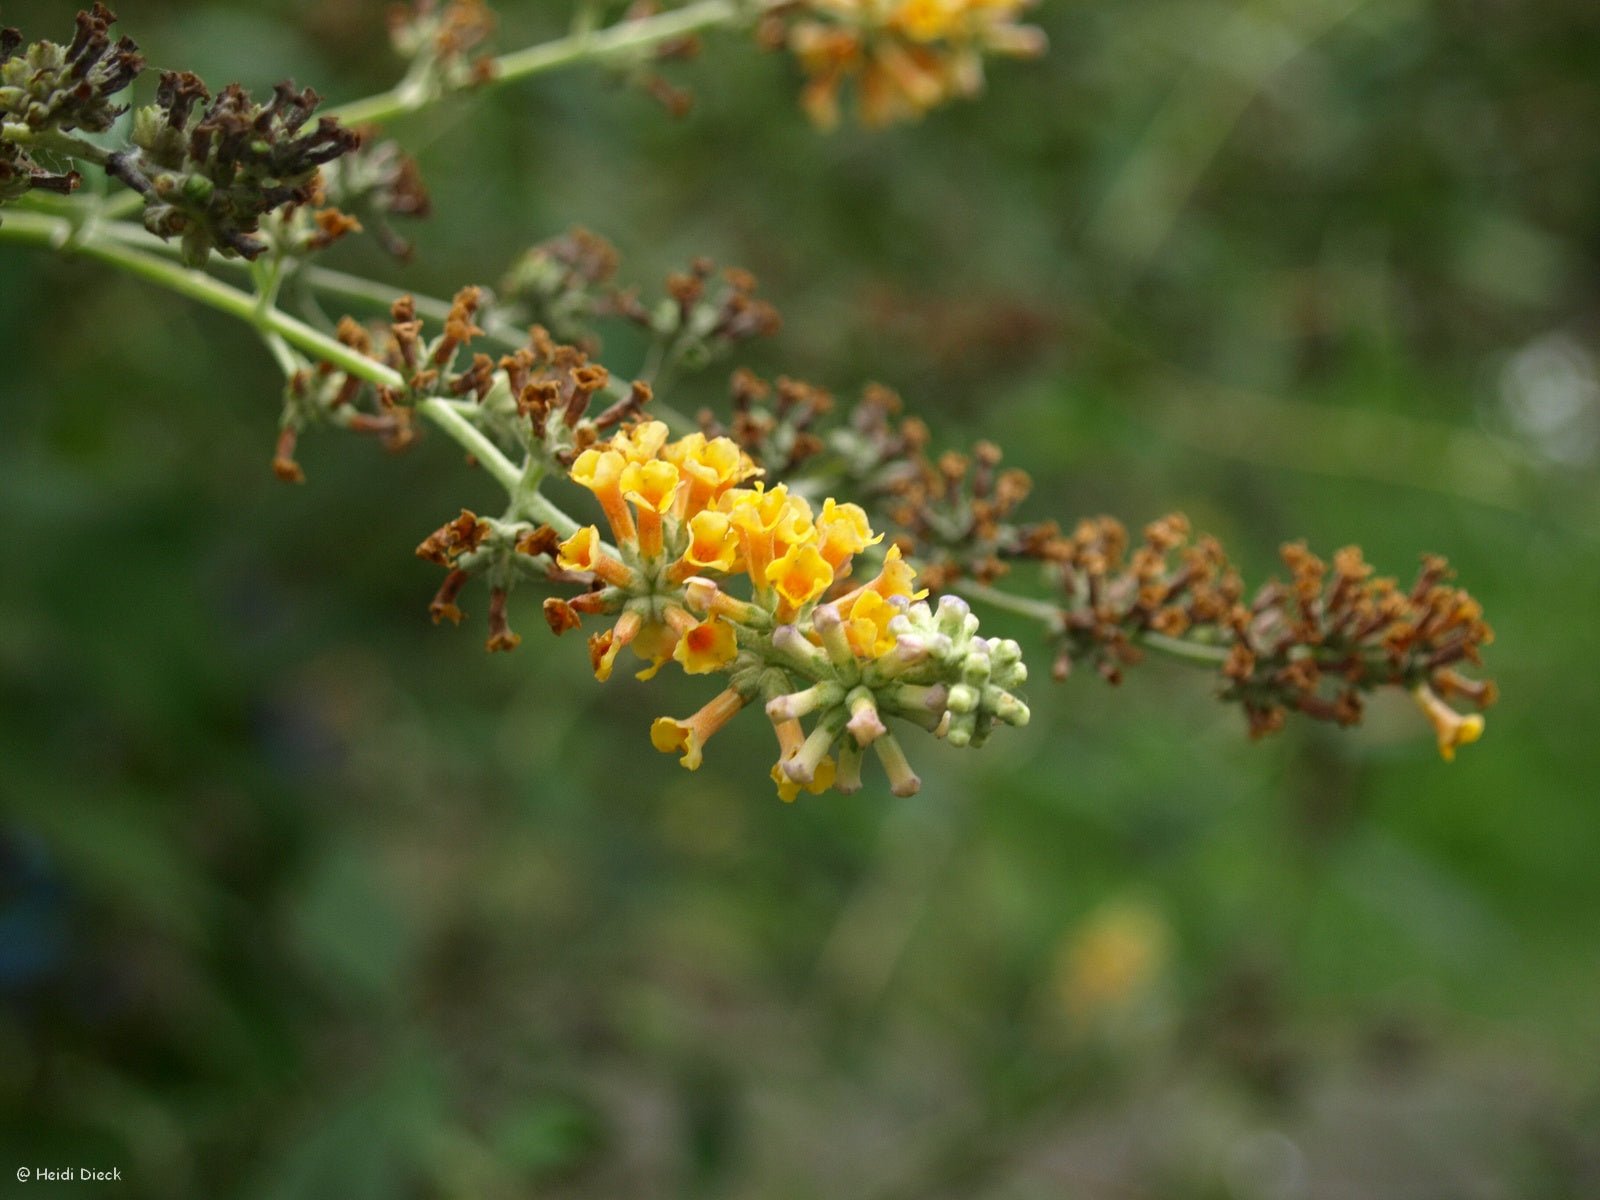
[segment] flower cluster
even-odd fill
[[[797,4],[778,7],[763,23],[760,34],[767,45],[792,51],[808,79],[802,94],[802,106],[816,124],[829,129],[839,123],[841,86],[849,79],[855,82],[857,112],[863,123],[873,127],[913,119],[948,100],[975,95],[983,86],[983,58],[987,54],[1034,58],[1046,49],[1042,31],[1017,21],[1032,0],[802,0]]]
[[[359,146],[324,167],[321,180],[326,203],[354,218],[364,229],[371,231],[388,254],[403,261],[410,258],[412,245],[391,226],[392,218],[422,219],[431,214],[431,200],[416,162],[392,140],[381,138],[374,127],[361,129]],[[316,217],[330,209],[320,206]]]
[[[772,774],[781,796],[857,788],[869,746],[901,795],[920,783],[888,721],[917,725],[957,745],[981,745],[999,724],[1025,724],[1024,669],[1016,643],[983,637],[964,599],[927,600],[927,588],[952,588],[1044,623],[1056,647],[1055,677],[1086,661],[1111,683],[1151,648],[1214,667],[1257,736],[1277,729],[1292,711],[1346,726],[1360,719],[1365,695],[1380,686],[1407,689],[1433,726],[1444,757],[1481,736],[1483,720],[1451,703],[1491,704],[1495,686],[1460,674],[1492,637],[1475,600],[1449,584],[1445,561],[1429,557],[1409,592],[1378,578],[1353,546],[1326,564],[1297,543],[1282,551],[1291,578],[1248,593],[1219,547],[1175,515],[1149,525],[1139,546],[1110,518],[1082,522],[1069,536],[1053,523],[1021,524],[1017,515],[1033,484],[989,442],[937,455],[927,427],[889,389],[873,384],[843,413],[827,391],[795,379],[734,372],[729,412],[699,415],[699,431],[672,441],[665,423],[642,418],[653,388],[676,367],[697,368],[781,323],[748,272],[696,259],[653,300],[615,286],[616,250],[581,228],[535,247],[507,272],[495,310],[485,288],[463,287],[451,303],[401,296],[381,323],[344,318],[327,334],[299,321],[272,319],[280,286],[318,287],[304,257],[363,227],[404,257],[390,218],[425,215],[430,204],[414,163],[369,125],[361,136],[326,115],[312,124],[319,97],[283,82],[263,104],[234,84],[215,96],[190,72],[164,72],[153,105],[136,111],[126,143],[114,149],[76,134],[108,132],[121,110],[112,103],[144,66],[131,40],[111,41],[112,13],[96,3],[65,47],[0,29],[0,202],[37,187],[70,193],[79,177],[40,166],[41,153],[93,165],[139,194],[150,233],[181,240],[184,260],[269,254],[253,298],[215,279],[202,296],[234,313],[251,303],[287,377],[273,470],[286,481],[305,478],[295,455],[301,431],[317,423],[374,435],[390,450],[410,445],[422,419],[442,429],[508,493],[498,518],[463,511],[424,539],[417,554],[447,571],[429,610],[435,622],[463,620],[458,600],[470,580],[488,583],[488,650],[517,647],[506,613],[513,588],[530,578],[579,590],[544,602],[544,616],[558,635],[602,615],[608,626],[588,639],[594,671],[604,681],[625,648],[643,661],[646,679],[673,661],[689,674],[725,674],[728,685],[692,717],[656,720],[651,741],[695,769],[708,739],[750,702],[763,704],[780,748]],[[836,123],[843,84],[855,83],[859,115],[871,125],[907,118],[981,86],[984,54],[1035,54],[1043,35],[1018,21],[1030,0],[768,0],[755,6],[767,41],[794,50],[809,78],[804,105],[820,124]],[[547,60],[480,55],[494,21],[482,0],[415,0],[394,10],[391,32],[411,66],[396,87],[342,111],[378,124],[470,84],[509,80]],[[595,53],[678,108],[683,98],[652,73],[654,64],[696,51],[695,29],[750,14],[740,4],[657,15],[646,2],[591,41],[582,21],[550,63]],[[601,366],[594,323],[609,316],[648,333],[650,346],[633,384]],[[571,520],[541,490],[551,475],[566,476],[597,499],[610,537]],[[1029,562],[1056,593],[1049,601],[996,589],[994,580]],[[120,243],[100,256],[168,281],[181,270]],[[87,242],[100,237],[93,222],[30,213],[29,222]]]
[[[1444,559],[1428,555],[1411,589],[1402,591],[1393,579],[1376,578],[1357,546],[1339,550],[1330,567],[1298,542],[1281,551],[1291,579],[1266,584],[1247,600],[1242,582],[1214,538],[1191,539],[1187,520],[1176,514],[1150,524],[1131,556],[1125,528],[1110,518],[1083,521],[1070,536],[1044,525],[1028,531],[1027,553],[1045,560],[1068,599],[1058,612],[1056,674],[1063,678],[1076,660],[1090,660],[1108,681],[1117,682],[1124,666],[1140,662],[1142,646],[1179,647],[1213,656],[1223,675],[1222,697],[1244,707],[1254,737],[1278,730],[1290,710],[1345,726],[1361,720],[1364,693],[1386,685],[1410,691],[1437,734],[1440,753],[1447,759],[1483,733],[1482,715],[1457,713],[1443,699],[1460,697],[1481,708],[1496,699],[1493,683],[1468,679],[1455,670],[1461,663],[1480,663],[1480,648],[1493,639],[1477,601],[1450,585]]]
[[[442,92],[482,83],[493,76],[493,60],[485,54],[468,57],[487,42],[495,29],[496,17],[482,0],[450,0],[441,7],[432,0],[417,0],[413,5],[395,4],[388,11],[389,34],[395,51],[412,63],[407,77],[417,86],[427,86]]]
[[[979,441],[969,455],[947,450],[934,461],[916,452],[884,481],[884,507],[925,564],[924,574],[933,586],[946,586],[964,576],[988,582],[1008,572],[1007,558],[1015,556],[1020,548],[1018,529],[1009,519],[1033,489],[1029,474],[1017,468],[1000,469],[1003,453],[993,442]]]
[[[776,308],[756,296],[757,281],[754,275],[740,267],[726,267],[719,273],[711,259],[695,258],[686,271],[672,273],[665,281],[665,295],[653,304],[643,303],[634,289],[617,289],[609,297],[605,307],[649,333],[656,341],[658,362],[663,366],[682,364],[694,370],[705,366],[743,341],[775,334],[782,324]]]
[[[90,11],[77,13],[75,36],[67,46],[46,40],[33,43],[20,53],[22,38],[17,29],[0,29],[0,117],[6,124],[20,124],[36,134],[50,130],[104,132],[126,108],[113,103],[113,98],[130,85],[145,65],[133,40],[124,37],[113,43],[108,32],[117,16],[99,2]]]
[[[826,440],[815,430],[819,419],[832,412],[835,400],[828,391],[785,375],[770,383],[743,367],[733,373],[730,385],[730,421],[726,426],[707,409],[698,414],[701,430],[709,436],[729,435],[753,461],[765,468],[788,476],[825,452]]]
[[[732,379],[730,436],[759,464],[789,474],[809,464],[835,472],[892,525],[905,552],[918,560],[924,583],[938,590],[965,576],[987,582],[1007,573],[1009,560],[1023,553],[1023,529],[1013,522],[1014,512],[1032,491],[1031,479],[1022,469],[1001,469],[1002,451],[993,442],[979,441],[968,455],[949,450],[934,458],[928,454],[929,430],[919,419],[902,417],[903,403],[899,395],[883,385],[868,385],[843,420],[823,423],[835,408],[833,396],[816,386],[782,376],[772,385],[747,371],[738,371]],[[722,425],[708,413],[700,416],[703,430],[721,433]]]
[[[665,424],[646,420],[579,454],[570,477],[595,495],[616,545],[606,545],[593,524],[579,529],[557,548],[558,565],[594,579],[595,588],[570,600],[547,599],[546,618],[557,633],[578,627],[586,614],[615,616],[612,626],[589,639],[596,678],[607,679],[624,646],[645,662],[642,679],[674,660],[689,674],[729,673],[729,686],[691,718],[661,718],[652,726],[652,744],[696,769],[706,741],[752,699],[764,701],[780,752],[772,773],[781,797],[792,801],[800,790],[857,789],[865,747],[874,748],[897,794],[913,794],[921,784],[885,717],[898,717],[936,732],[958,745],[981,745],[997,723],[1024,724],[1029,711],[1013,692],[1027,677],[1016,643],[977,637],[978,623],[963,601],[949,596],[931,608],[897,547],[889,547],[871,580],[852,582],[856,557],[882,541],[859,506],[826,499],[819,510],[781,483],[767,488],[756,466],[731,439],[695,433],[671,442]],[[729,586],[742,576],[748,598]]]
[[[131,138],[135,150],[114,156],[107,170],[145,196],[144,224],[157,237],[180,238],[186,262],[201,266],[212,252],[255,259],[267,248],[255,235],[265,215],[286,205],[303,205],[319,197],[320,167],[355,149],[359,137],[329,116],[306,128],[320,99],[310,88],[299,92],[288,82],[277,84],[271,101],[260,105],[238,84],[230,85],[214,98],[199,77],[187,72],[164,72],[153,105],[136,110]]]
[[[456,602],[468,581],[479,574],[488,579],[490,589],[486,649],[491,652],[514,650],[522,640],[510,627],[507,610],[511,589],[526,578],[561,578],[548,567],[559,540],[551,527],[480,517],[464,508],[458,517],[435,530],[415,549],[418,557],[446,568],[448,573],[430,605],[429,613],[434,625],[446,620],[458,626],[465,616]]]
[[[547,328],[557,339],[577,343],[590,337],[589,323],[604,310],[599,290],[608,284],[617,271],[619,256],[610,241],[578,226],[561,235],[530,247],[513,266],[500,286],[501,301],[524,306],[527,318]]]
[[[470,285],[458,292],[445,314],[440,332],[429,338],[412,296],[404,295],[392,304],[389,323],[369,328],[346,315],[336,327],[337,341],[357,354],[387,366],[402,377],[402,388],[369,384],[363,377],[326,361],[298,370],[288,381],[273,468],[287,482],[303,482],[303,472],[293,457],[300,433],[310,426],[325,424],[378,437],[388,450],[403,450],[416,438],[412,412],[418,400],[429,397],[474,397],[483,409],[483,417],[515,415],[518,410],[509,393],[507,367],[534,360],[533,350],[523,350],[496,363],[486,354],[471,354],[465,365],[459,362],[474,340],[485,332],[474,322],[484,301],[482,289]],[[499,404],[484,407],[492,392]]]
[[[133,41],[125,37],[113,43],[108,32],[116,15],[97,2],[91,11],[77,13],[75,36],[67,46],[43,39],[24,48],[22,35],[14,28],[0,28],[0,203],[34,189],[70,193],[80,180],[76,171],[55,172],[39,164],[26,147],[42,136],[73,131],[102,132],[124,111],[112,98],[128,87],[145,65]]]

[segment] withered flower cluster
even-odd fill
[[[604,292],[618,269],[619,257],[611,242],[581,227],[577,227],[529,248],[512,267],[501,284],[500,297],[507,304],[520,306],[525,320],[545,326],[555,338],[576,344],[592,343],[591,322],[605,313]]]
[[[811,460],[814,471],[841,477],[897,530],[896,539],[907,554],[917,558],[921,580],[937,590],[964,576],[988,582],[1006,573],[1009,559],[1022,555],[1023,534],[1011,517],[1031,492],[1032,482],[1024,470],[1001,468],[1002,450],[990,441],[979,441],[967,455],[950,450],[929,458],[930,431],[920,419],[903,416],[904,403],[898,393],[880,384],[868,384],[844,421],[824,428],[820,421],[835,410],[831,394],[811,384],[781,376],[773,385],[746,371],[735,372],[731,386],[732,417],[726,432],[760,465],[791,474]],[[709,434],[723,432],[723,425],[708,412],[700,414],[702,428]]]
[[[924,564],[922,575],[931,587],[942,588],[965,576],[989,583],[1009,570],[1006,559],[1017,556],[1024,547],[1011,515],[1032,491],[1032,480],[1024,470],[999,467],[1004,455],[998,446],[987,440],[977,442],[969,455],[947,450],[931,461],[919,448],[891,471],[885,481],[884,507],[890,517],[904,532],[904,544],[915,549]]]
[[[1475,600],[1449,585],[1445,560],[1429,556],[1409,593],[1389,579],[1376,579],[1355,546],[1339,551],[1330,568],[1297,542],[1282,550],[1292,579],[1265,585],[1251,596],[1215,538],[1193,538],[1181,513],[1150,524],[1135,547],[1121,523],[1106,517],[1083,521],[1068,535],[1054,522],[1022,523],[1017,512],[1034,486],[1026,471],[1002,468],[1000,447],[981,441],[968,453],[930,454],[927,426],[903,412],[898,394],[871,384],[842,420],[824,421],[835,409],[828,392],[787,378],[771,385],[744,371],[733,377],[731,419],[726,427],[708,412],[699,417],[708,436],[726,432],[756,464],[783,473],[842,482],[896,532],[895,540],[929,588],[944,589],[969,581],[986,586],[1031,559],[1059,595],[1048,603],[1022,599],[1021,608],[1043,614],[1057,652],[1053,673],[1059,681],[1084,662],[1113,684],[1152,647],[1216,665],[1222,676],[1222,699],[1240,704],[1256,737],[1279,729],[1290,711],[1348,726],[1361,719],[1364,695],[1384,686],[1408,691],[1434,727],[1446,757],[1481,733],[1482,718],[1457,714],[1445,701],[1460,698],[1481,708],[1495,700],[1494,684],[1467,679],[1455,668],[1474,663],[1492,635]]]
[[[344,345],[401,375],[403,387],[383,387],[328,362],[297,372],[287,389],[273,469],[291,483],[305,478],[294,454],[302,430],[325,424],[375,436],[390,450],[404,449],[416,439],[415,409],[424,400],[455,404],[491,443],[545,469],[564,470],[606,434],[637,419],[652,395],[644,382],[619,383],[581,348],[555,340],[542,326],[532,326],[523,344],[497,356],[472,349],[485,334],[480,324],[488,298],[484,289],[469,286],[458,292],[444,321],[431,333],[409,295],[394,303],[387,323],[366,326],[347,316],[338,325],[337,336]],[[506,619],[506,599],[517,584],[530,577],[591,587],[591,577],[559,569],[550,555],[556,543],[554,531],[517,511],[516,505],[499,519],[465,513],[442,526],[418,547],[419,556],[448,569],[447,577],[429,609],[434,621],[463,619],[457,599],[469,580],[482,577],[490,587],[490,650],[510,650],[520,642]]]
[[[286,205],[305,205],[320,197],[320,167],[357,148],[359,136],[328,116],[306,128],[320,99],[314,90],[297,91],[290,82],[279,83],[267,104],[256,103],[239,84],[228,85],[214,99],[199,77],[189,72],[164,72],[154,104],[137,110],[131,139],[135,150],[114,157],[107,170],[145,196],[144,224],[157,237],[180,238],[186,262],[201,266],[212,251],[254,259],[266,249],[266,243],[255,236],[265,215]]]
[[[795,474],[802,466],[825,452],[826,444],[814,429],[819,419],[834,411],[834,398],[830,393],[803,381],[783,376],[770,383],[743,367],[733,373],[730,385],[730,416],[726,425],[707,408],[698,414],[698,423],[707,437],[728,436],[759,466],[785,476]]]
[[[391,41],[397,53],[412,62],[408,78],[414,82],[426,82],[440,90],[453,90],[481,83],[493,76],[493,60],[485,53],[473,54],[488,42],[496,26],[496,16],[482,0],[449,0],[442,7],[433,0],[416,0],[412,5],[396,4],[389,8],[387,19]]]
[[[1055,675],[1063,679],[1076,661],[1090,662],[1110,682],[1119,682],[1124,667],[1141,661],[1143,646],[1163,647],[1179,640],[1211,651],[1223,676],[1222,698],[1242,705],[1254,737],[1277,731],[1290,711],[1348,727],[1361,719],[1364,695],[1380,687],[1398,687],[1412,694],[1435,728],[1444,757],[1482,733],[1482,717],[1457,715],[1441,699],[1460,697],[1482,709],[1496,699],[1493,683],[1469,680],[1455,670],[1462,663],[1481,664],[1480,649],[1493,639],[1479,604],[1464,591],[1449,585],[1450,572],[1444,558],[1427,556],[1411,589],[1402,590],[1392,578],[1378,578],[1354,545],[1336,553],[1330,566],[1297,541],[1281,549],[1290,580],[1269,582],[1247,598],[1241,579],[1214,538],[1192,539],[1187,519],[1178,513],[1149,524],[1132,552],[1125,527],[1111,518],[1086,519],[1069,536],[1046,524],[1026,530],[1025,555],[1042,560],[1065,596],[1057,618]]]
[[[605,310],[624,318],[653,335],[660,345],[660,363],[699,370],[744,341],[777,333],[782,321],[774,306],[756,297],[757,281],[752,272],[733,266],[719,272],[710,258],[695,258],[687,270],[667,276],[664,296],[653,304],[643,303],[634,288],[612,292]]]
[[[386,252],[402,261],[410,260],[412,245],[392,227],[393,218],[419,219],[429,216],[432,210],[431,200],[416,161],[393,140],[382,138],[375,126],[359,129],[359,145],[322,168],[322,200],[317,213],[339,210],[357,222],[360,229],[373,233]]]
[[[66,46],[43,39],[24,48],[22,35],[14,28],[0,28],[0,203],[35,188],[66,193],[77,187],[77,172],[54,172],[39,164],[17,133],[24,133],[29,144],[42,135],[75,131],[102,132],[126,109],[112,99],[128,87],[145,65],[134,42],[125,36],[113,43],[109,31],[116,18],[103,4],[96,3],[90,11],[77,13],[75,37]]]
[[[145,65],[136,44],[126,36],[112,43],[109,30],[117,17],[102,4],[96,3],[90,11],[77,13],[75,36],[66,47],[51,41],[38,41],[19,54],[23,39],[17,29],[0,29],[0,112],[7,123],[19,123],[36,133],[50,130],[104,132],[126,108],[115,104],[112,99],[130,85]]]
[[[458,517],[431,533],[416,549],[417,556],[447,569],[447,575],[429,606],[429,614],[435,625],[446,620],[458,625],[465,617],[456,600],[472,578],[482,577],[489,583],[488,636],[484,645],[489,652],[513,651],[522,640],[509,626],[508,601],[512,589],[524,579],[535,578],[589,586],[589,578],[557,568],[554,559],[560,540],[556,532],[547,525],[483,518],[464,508]]]
[[[300,434],[309,426],[328,425],[377,437],[387,450],[400,451],[415,441],[414,407],[419,398],[484,396],[490,388],[493,364],[488,355],[477,354],[457,369],[462,349],[484,332],[473,322],[482,301],[481,288],[467,287],[456,295],[442,332],[432,339],[424,338],[425,325],[409,295],[394,302],[388,323],[369,327],[346,315],[336,327],[337,340],[357,353],[391,368],[406,381],[401,389],[378,385],[326,361],[294,373],[286,389],[273,470],[285,482],[302,482],[305,476],[294,455]]]

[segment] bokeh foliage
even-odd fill
[[[248,330],[90,266],[9,247],[0,258],[0,764],[0,1180],[22,1165],[121,1166],[124,1196],[443,1196],[1082,1197],[1591,1196],[1600,1191],[1600,892],[1596,720],[1600,238],[1600,24],[1588,0],[1233,0],[1060,1],[1039,12],[1053,49],[1040,63],[998,65],[987,98],[887,132],[815,134],[796,110],[791,66],[724,35],[676,76],[698,99],[682,122],[600,72],[573,71],[404,122],[437,201],[404,273],[354,245],[338,261],[435,294],[498,277],[518,248],[579,221],[612,237],[642,283],[702,253],[755,269],[788,325],[751,363],[848,391],[871,377],[900,388],[950,445],[987,435],[1038,480],[1035,515],[1147,518],[1180,506],[1262,573],[1282,540],[1361,544],[1381,570],[1408,576],[1420,549],[1447,552],[1499,631],[1490,664],[1505,693],[1484,741],[1445,768],[1409,708],[1378,706],[1355,732],[1298,727],[1256,746],[1184,669],[1151,663],[1114,694],[1092,678],[1030,687],[1035,722],[973,755],[923,747],[924,795],[774,802],[760,721],[733,726],[694,777],[648,749],[648,719],[697,704],[693,682],[593,685],[579,647],[544,637],[531,598],[516,597],[523,649],[487,657],[479,629],[427,625],[434,572],[409,552],[442,519],[493,494],[439,438],[400,458],[328,436],[301,444],[308,485],[285,488],[268,471],[279,379]],[[138,3],[120,14],[153,62],[260,88],[287,74],[341,101],[390,83],[378,2]],[[561,31],[565,4],[504,2],[501,45]],[[64,34],[73,3],[4,3],[5,23]],[[680,384],[678,408],[717,402],[716,373]]]

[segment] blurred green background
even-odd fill
[[[493,493],[439,437],[396,459],[357,439],[306,439],[304,488],[272,479],[276,369],[245,327],[89,265],[0,246],[0,1188],[7,1194],[260,1198],[747,1197],[839,1200],[1585,1198],[1600,1196],[1600,740],[1596,740],[1600,505],[1600,12],[1591,0],[1069,0],[1039,11],[1053,46],[1042,62],[994,64],[988,97],[883,133],[816,134],[796,111],[793,65],[725,35],[672,76],[697,96],[683,121],[598,70],[573,70],[403,122],[437,204],[406,270],[352,245],[332,261],[435,294],[498,277],[520,247],[581,222],[618,243],[625,277],[647,284],[699,253],[753,268],[788,324],[748,361],[850,392],[869,378],[901,388],[946,445],[991,436],[1038,479],[1033,517],[1116,513],[1134,525],[1181,506],[1260,578],[1283,540],[1362,545],[1382,572],[1409,576],[1422,549],[1447,553],[1499,632],[1489,665],[1504,689],[1483,741],[1446,767],[1410,705],[1383,702],[1351,733],[1306,726],[1253,746],[1203,676],[1151,662],[1115,692],[1088,676],[1052,686],[1034,629],[991,617],[1034,652],[1033,723],[972,754],[916,740],[923,795],[773,799],[765,722],[739,721],[692,777],[647,744],[650,717],[699,705],[703,680],[593,683],[580,644],[547,638],[532,595],[514,598],[520,652],[484,655],[481,593],[460,630],[426,622],[437,571],[410,555],[423,533]],[[338,102],[392,81],[379,0],[128,1],[120,14],[153,63],[262,87],[288,74]],[[563,28],[565,4],[502,2],[502,49]],[[65,36],[74,3],[3,3],[0,18],[34,36]],[[119,1185],[16,1184],[19,1166],[120,1167]],[[722,370],[675,388],[680,409],[719,399]]]

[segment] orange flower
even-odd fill
[[[768,492],[758,480],[752,489],[735,488],[725,493],[720,502],[722,510],[728,513],[739,535],[746,567],[759,593],[768,591],[767,569],[776,554],[774,535],[781,531],[786,544],[799,540],[811,526],[809,505],[801,498],[790,496],[785,485],[779,484]]]
[[[629,429],[620,431],[613,436],[610,443],[611,448],[630,463],[641,464],[655,460],[659,457],[670,431],[664,422],[652,420],[641,422]]]
[[[723,669],[737,657],[738,647],[734,626],[726,619],[715,617],[687,629],[678,640],[673,655],[687,674],[704,674]]]
[[[591,448],[582,452],[574,462],[570,473],[573,481],[594,493],[604,512],[619,545],[636,541],[635,528],[622,493],[621,478],[628,461],[616,450]]]
[[[620,487],[625,499],[632,502],[637,510],[638,542],[641,554],[647,558],[657,558],[663,550],[661,516],[672,508],[679,482],[679,470],[669,462],[653,460],[645,462],[630,462],[621,473]]]
[[[849,560],[866,547],[882,542],[883,534],[873,535],[866,512],[854,503],[838,504],[830,497],[825,500],[822,511],[816,522],[819,538],[819,551],[840,578],[847,574]]]
[[[866,586],[886,598],[902,596],[912,600],[920,600],[928,595],[927,589],[914,591],[915,571],[909,563],[904,562],[898,545],[893,545],[887,551],[879,575]]]
[[[667,717],[658,718],[651,727],[651,740],[655,748],[664,753],[681,753],[680,763],[688,770],[697,770],[701,764],[704,744],[742,708],[746,701],[736,690],[729,688],[720,693],[693,715],[684,720]]]
[[[784,609],[780,611],[780,618],[785,619],[822,593],[833,581],[834,571],[812,543],[806,542],[793,544],[782,556],[769,564],[765,573],[766,581],[774,586],[783,601]]]
[[[597,681],[604,682],[609,679],[616,657],[623,647],[629,644],[638,636],[643,623],[638,613],[625,610],[603,642],[592,646],[594,653],[594,671]]]
[[[601,547],[597,527],[590,525],[581,528],[557,547],[557,563],[566,569],[592,572],[605,582],[614,586],[626,587],[636,579],[635,573],[623,563],[605,552]]]
[[[690,519],[713,504],[729,488],[762,472],[731,439],[724,437],[708,439],[697,431],[662,448],[663,457],[678,467],[688,484],[678,495],[678,516],[682,519]]]
[[[739,544],[728,515],[715,510],[705,510],[694,515],[688,522],[689,542],[680,559],[678,575],[685,579],[702,571],[726,573],[732,570],[737,559]]]

